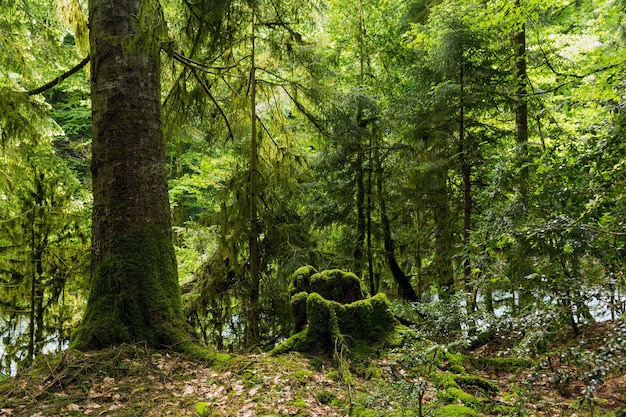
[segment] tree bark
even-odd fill
[[[255,15],[253,10],[252,15],[251,56],[251,70],[250,74],[251,96],[251,149],[250,172],[250,186],[249,207],[250,211],[249,215],[250,227],[249,243],[250,257],[250,311],[246,336],[246,344],[250,346],[257,342],[259,334],[259,297],[260,293],[259,250],[259,238],[257,204],[258,184],[258,159],[257,126],[256,99],[256,89],[255,34]]]
[[[471,230],[472,202],[472,189],[471,176],[472,168],[469,149],[466,142],[467,138],[465,126],[465,106],[464,95],[465,89],[464,80],[464,62],[461,58],[459,79],[460,87],[459,110],[459,144],[458,148],[461,168],[461,173],[463,184],[463,232],[462,237],[465,250],[465,255],[463,261],[463,277],[465,289],[467,293],[467,308],[469,313],[476,311],[475,297],[472,297],[476,290],[472,287],[471,278],[470,243]]]
[[[520,29],[513,34],[513,41],[515,65],[516,88],[515,95],[515,134],[516,144],[523,147],[528,142],[528,120],[527,97],[527,80],[526,45],[526,36],[524,23],[520,23]],[[516,0],[516,7],[520,9],[520,1]]]
[[[434,226],[434,252],[432,264],[433,271],[437,278],[439,285],[439,294],[442,298],[446,299],[455,292],[455,286],[453,266],[453,250],[452,233],[450,229],[450,211],[448,199],[449,199],[446,180],[445,168],[440,168],[433,173],[432,182],[432,194],[431,201]]]
[[[418,302],[419,298],[412,285],[409,278],[404,272],[398,263],[395,254],[395,242],[392,236],[390,223],[386,207],[386,199],[383,190],[383,171],[378,148],[375,148],[374,160],[376,164],[376,179],[379,202],[382,230],[383,228],[383,241],[387,262],[393,277],[398,285],[399,291],[399,296],[405,300],[413,302]]]
[[[159,52],[156,32],[161,24],[158,0],[89,0],[93,123],[92,166],[93,192],[91,282],[90,294],[83,322],[73,336],[72,347],[85,349],[105,347],[121,343],[144,341],[155,348],[192,341],[191,331],[184,322],[172,236],[165,161],[164,142],[161,125]]]
[[[354,273],[361,278],[363,267],[363,250],[366,234],[365,191],[364,165],[365,151],[363,148],[363,136],[367,125],[367,121],[363,120],[363,106],[360,96],[357,100],[356,126],[357,128],[356,138],[357,142],[356,179],[356,209],[357,221],[356,240],[354,252]],[[364,70],[365,66],[364,47],[364,37],[365,35],[363,13],[363,4],[361,0],[359,3],[359,88],[364,89]]]

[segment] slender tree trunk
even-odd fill
[[[92,110],[94,134],[92,148],[93,209],[92,226],[91,289],[83,322],[73,336],[72,346],[79,348],[100,348],[126,342],[144,341],[153,346],[174,346],[183,349],[193,340],[190,329],[184,322],[172,236],[167,184],[164,144],[161,122],[160,71],[158,31],[163,26],[158,0],[89,0],[92,89]]]
[[[463,186],[463,244],[465,251],[463,262],[463,276],[465,288],[467,295],[466,299],[468,312],[474,312],[476,307],[473,295],[475,290],[472,288],[471,277],[470,244],[471,228],[472,203],[471,164],[468,147],[466,143],[465,116],[464,89],[464,67],[463,62],[461,60],[459,80],[460,84],[459,115],[459,145],[458,149],[461,162],[461,171]]]
[[[250,200],[249,204],[250,208],[250,236],[249,240],[250,260],[250,311],[249,320],[246,338],[246,344],[250,345],[256,342],[259,332],[259,300],[260,288],[259,265],[259,239],[257,205],[258,183],[258,159],[257,126],[256,101],[256,90],[257,86],[256,82],[255,43],[255,15],[253,9],[252,18],[251,55],[251,70],[250,74],[251,96],[251,150],[250,173]]]
[[[356,184],[357,188],[356,193],[357,229],[354,256],[354,273],[360,276],[362,275],[363,261],[363,248],[366,235],[365,194],[364,163],[363,134],[366,128],[366,123],[363,119],[363,111],[361,99],[357,97],[357,111],[356,120],[357,132],[356,136],[357,144],[357,154],[356,167],[357,173]],[[362,90],[364,86],[365,59],[364,54],[364,38],[365,34],[364,29],[363,4],[362,0],[359,3],[359,86]]]
[[[33,181],[33,194],[34,200],[32,209],[28,212],[28,225],[30,257],[30,274],[31,278],[30,299],[29,324],[29,339],[27,353],[28,361],[31,361],[38,352],[38,342],[42,339],[43,317],[43,292],[40,286],[40,281],[43,271],[42,258],[43,252],[41,236],[35,225],[42,214],[42,209],[44,201],[43,190],[43,174],[34,166]]]
[[[439,294],[442,298],[446,299],[455,292],[455,287],[452,253],[452,235],[450,229],[450,210],[448,200],[448,193],[445,174],[445,170],[442,169],[443,172],[434,173],[432,181],[433,192],[431,205],[432,205],[434,225],[434,252],[432,265],[434,272],[438,278],[439,288]]]
[[[526,41],[525,24],[521,22],[519,30],[514,33],[513,37],[513,41],[515,65],[516,89],[515,94],[515,137],[518,147],[526,144],[528,140],[528,119],[527,96],[528,81],[527,74],[526,51]],[[516,7],[520,9],[520,0],[516,0]]]
[[[356,193],[356,208],[357,222],[356,239],[354,253],[354,273],[361,278],[363,266],[363,248],[365,239],[366,231],[365,206],[365,185],[363,163],[363,148],[361,142],[361,134],[359,133],[358,142],[357,159],[356,163],[357,173],[356,184],[357,188]]]
[[[373,203],[372,192],[373,194],[373,178],[372,155],[372,150],[373,144],[372,142],[374,135],[370,135],[369,158],[367,184],[367,209],[366,213],[367,225],[367,248],[369,292],[371,297],[379,291],[375,283],[373,261],[372,225],[373,221],[372,217]]]
[[[528,81],[526,55],[526,39],[525,22],[519,21],[519,29],[513,35],[514,68],[515,80],[515,90],[514,95],[515,123],[514,127],[516,148],[515,150],[517,163],[520,167],[519,174],[515,186],[515,193],[516,203],[522,213],[527,213],[528,177],[529,173],[528,166],[528,104],[527,100],[528,92]],[[533,268],[526,255],[530,252],[529,244],[522,235],[516,243],[511,263],[516,264],[514,280],[519,283],[524,281],[524,277],[531,273]],[[519,304],[520,310],[529,300],[529,296],[521,287],[519,295]],[[516,0],[515,4],[517,11],[521,10],[520,0]]]
[[[419,299],[410,281],[410,279],[404,272],[398,263],[395,254],[395,242],[392,236],[390,223],[387,212],[386,205],[386,199],[384,195],[382,166],[378,149],[376,147],[374,155],[374,161],[376,165],[376,179],[379,203],[382,229],[383,229],[383,240],[386,258],[392,275],[398,286],[399,290],[399,296],[407,301],[418,302]]]

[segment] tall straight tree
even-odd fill
[[[153,346],[173,345],[191,340],[183,318],[175,255],[172,242],[160,102],[160,71],[158,31],[163,26],[158,0],[89,0],[93,130],[92,161],[93,193],[91,289],[84,320],[74,336],[72,345],[78,348],[99,348],[119,343],[144,340]]]

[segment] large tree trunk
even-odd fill
[[[100,348],[124,342],[146,341],[153,346],[175,345],[192,340],[183,318],[172,237],[160,109],[160,64],[156,28],[161,27],[158,0],[89,0],[91,53],[93,137],[92,153],[93,203],[91,287],[85,316],[73,339],[72,346],[79,348]]]

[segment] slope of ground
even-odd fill
[[[14,377],[0,382],[0,416],[244,416],[392,416],[415,415],[447,417],[462,416],[622,416],[620,409],[626,406],[626,375],[616,369],[605,374],[591,392],[587,372],[598,365],[599,355],[589,355],[597,363],[578,362],[563,354],[576,340],[564,337],[546,353],[529,357],[512,357],[509,348],[492,343],[475,352],[452,353],[446,348],[422,341],[416,345],[357,350],[346,356],[337,351],[330,357],[314,357],[295,353],[273,356],[266,354],[234,356],[211,366],[174,353],[152,351],[141,345],[125,345],[99,352],[80,352],[69,350],[56,355],[43,357],[33,366]],[[615,323],[605,323],[587,327],[579,338],[590,353],[602,349]]]

